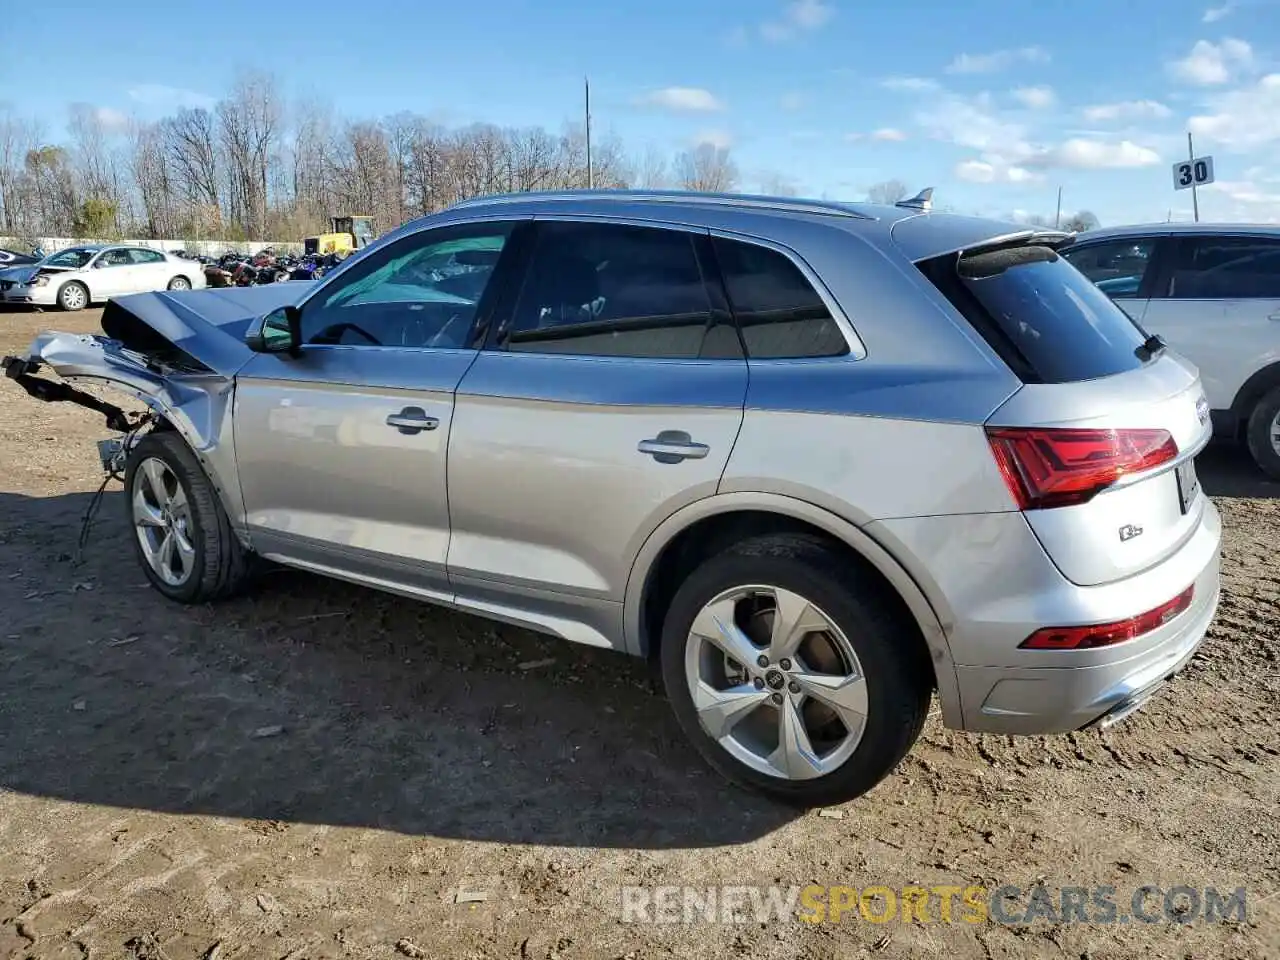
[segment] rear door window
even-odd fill
[[[1245,237],[1188,237],[1181,243],[1170,281],[1168,297],[1174,299],[1280,299],[1280,239]]]
[[[966,255],[951,254],[924,262],[919,266],[1024,382],[1059,383],[1096,379],[1139,368],[1148,360],[1143,345],[1148,336],[1102,291],[1048,246],[1022,246]]]
[[[711,317],[711,305],[692,234],[683,230],[588,222],[547,222],[540,225],[537,244],[504,342],[508,351],[581,355],[692,359],[708,356],[705,348]]]
[[[821,297],[796,264],[784,254],[756,244],[715,237],[715,251],[732,310],[738,323],[749,357],[753,359],[786,359],[839,356],[849,352],[847,340]]]
[[[1063,252],[1064,257],[1109,296],[1116,298],[1138,297],[1149,270],[1155,246],[1155,238],[1128,238],[1121,240],[1094,243],[1068,249]]]

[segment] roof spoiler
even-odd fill
[[[928,212],[932,207],[932,197],[934,190],[931,186],[921,190],[916,196],[898,201],[894,205],[900,208],[915,210],[922,212]]]

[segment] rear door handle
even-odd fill
[[[1280,311],[1278,311],[1269,315],[1268,319],[1272,321],[1280,322]]]
[[[681,431],[661,431],[657,437],[640,441],[636,449],[641,453],[652,456],[658,463],[675,464],[687,459],[701,459],[707,456],[710,449],[707,445],[693,441],[688,433]]]
[[[386,419],[386,425],[397,428],[401,434],[414,434],[424,431],[431,431],[436,429],[439,424],[438,418],[428,416],[422,408],[416,407],[406,407],[397,414],[389,415]]]

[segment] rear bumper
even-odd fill
[[[1007,734],[1042,734],[1063,733],[1091,726],[1111,726],[1145,704],[1172,677],[1187,665],[1204,639],[1219,603],[1218,562],[1217,558],[1196,582],[1196,599],[1192,607],[1161,630],[1157,643],[1131,641],[1144,647],[1129,659],[1087,666],[1019,668],[957,667],[962,700],[966,705],[964,725],[969,731]]]
[[[1096,724],[1110,725],[1140,706],[1193,658],[1217,609],[1220,591],[1220,517],[1211,500],[1202,496],[1203,510],[1194,531],[1176,552],[1155,567],[1110,584],[1083,587],[1069,582],[1053,565],[1019,514],[881,522],[875,525],[901,559],[905,553],[929,559],[912,570],[947,623],[959,702],[943,705],[946,725],[974,732],[1033,735],[1069,732]],[[1041,627],[1118,621],[1156,608],[1193,584],[1195,588],[1192,607],[1156,630],[1116,646],[1082,651],[1023,650],[1017,645]]]

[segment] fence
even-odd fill
[[[157,239],[143,240],[132,239],[114,240],[98,240],[83,238],[67,238],[45,237],[34,239],[45,253],[51,253],[77,245],[96,243],[130,244],[168,252],[181,250],[212,256],[220,256],[225,253],[253,254],[269,246],[278,253],[300,255],[303,251],[303,244],[298,242],[253,241],[236,242],[221,241],[161,240]],[[19,238],[0,236],[0,248],[22,253],[30,252],[30,241],[24,242]]]

